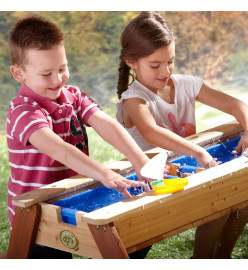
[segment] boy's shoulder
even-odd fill
[[[64,88],[70,92],[73,93],[81,93],[81,89],[79,87],[71,85],[66,85],[62,88]]]
[[[87,97],[88,95],[86,93],[82,92],[82,91],[79,87],[71,85],[65,85],[63,88],[70,92],[73,96],[77,97],[80,96]]]
[[[17,96],[11,100],[9,107],[10,110],[12,111],[18,108],[20,108],[24,106],[27,107],[36,108],[40,108],[41,110],[41,106],[35,100],[30,97],[22,96],[19,95]]]

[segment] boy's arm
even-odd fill
[[[125,129],[115,120],[103,112],[99,110],[90,116],[88,120],[88,124],[107,142],[113,146],[127,157],[127,158],[132,164],[140,180],[141,179],[140,172],[141,168],[150,160],[139,147],[133,139]]]
[[[132,181],[126,179],[120,175],[112,171],[105,166],[92,159],[86,155],[74,146],[70,144],[65,142],[57,135],[48,128],[41,128],[36,131],[30,136],[29,141],[32,145],[53,159],[58,161],[63,164],[80,174],[87,176],[100,181],[108,188],[118,188],[118,191],[122,193],[126,197],[128,197],[128,194],[125,188],[129,188],[131,186],[137,186],[141,185],[138,182]]]

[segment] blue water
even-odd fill
[[[53,204],[61,207],[62,216],[62,220],[67,223],[71,224],[76,225],[75,212],[80,211],[86,212],[88,213],[101,208],[115,203],[121,201],[125,199],[122,195],[113,189],[109,189],[103,186],[100,186],[93,189],[89,189],[86,191],[72,196],[58,201]],[[240,138],[239,137],[226,142],[218,144],[214,146],[208,148],[207,150],[215,159],[219,163],[224,163],[233,159],[237,157],[237,155],[230,154],[236,147]],[[184,156],[170,161],[181,165],[180,170],[180,174],[187,172],[194,173],[197,167],[199,166],[195,159],[188,157]],[[133,187],[128,190],[133,197],[145,191],[140,187],[134,188]],[[133,174],[126,177],[128,179],[133,180],[137,180],[137,174]],[[177,177],[168,175],[167,178],[175,178]]]

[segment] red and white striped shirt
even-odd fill
[[[32,145],[28,141],[31,134],[42,127],[48,127],[65,141],[75,146],[88,155],[88,141],[85,126],[90,116],[96,111],[100,109],[98,105],[77,87],[69,86],[64,86],[58,100],[58,104],[48,100],[36,94],[23,83],[16,98],[11,101],[8,112],[7,121],[7,137],[9,157],[9,162],[11,173],[8,185],[8,207],[10,226],[12,224],[15,212],[15,208],[12,204],[12,198],[15,196],[69,177],[78,174],[72,170],[41,152]]]

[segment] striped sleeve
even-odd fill
[[[95,101],[88,97],[87,94],[83,93],[81,93],[81,99],[80,97],[81,102],[80,107],[81,105],[81,118],[85,124],[89,126],[88,124],[88,120],[89,118],[95,111],[100,110],[100,109],[99,105],[95,103]]]
[[[16,107],[12,112],[9,121],[10,126],[8,135],[10,140],[14,138],[24,145],[26,146],[28,143],[29,138],[33,132],[40,128],[45,127],[49,127],[49,123],[48,122],[47,117],[43,112],[42,110],[36,107],[28,105],[23,105]]]

